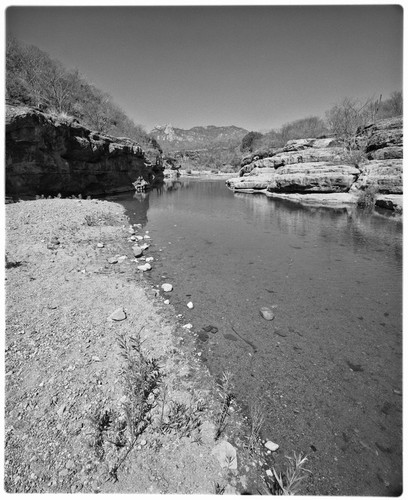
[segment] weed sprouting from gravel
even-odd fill
[[[251,405],[250,410],[250,414],[251,424],[250,433],[248,441],[248,451],[251,456],[259,453],[260,439],[260,435],[265,419],[265,405],[260,399]]]
[[[232,375],[230,372],[224,372],[219,387],[221,391],[222,399],[222,404],[221,409],[217,417],[216,422],[215,440],[218,440],[227,427],[227,419],[229,415],[229,410],[232,402],[234,398],[232,391],[233,386],[231,381]]]
[[[269,482],[267,482],[268,494],[277,495],[295,495],[299,494],[303,480],[307,477],[305,472],[310,473],[312,472],[304,467],[304,464],[307,460],[307,456],[303,456],[300,452],[298,456],[294,451],[293,457],[285,457],[288,461],[287,467],[283,473],[277,472],[273,467],[273,476],[268,478]]]
[[[225,491],[226,487],[227,486],[221,486],[217,481],[214,485],[214,491],[215,495],[223,495]]]
[[[117,481],[117,471],[134,447],[139,437],[145,430],[151,422],[151,411],[156,405],[155,401],[161,379],[160,368],[156,359],[147,359],[141,351],[140,330],[137,336],[126,339],[125,334],[118,335],[117,339],[121,355],[125,362],[121,374],[124,385],[124,400],[122,404],[125,418],[124,422],[119,419],[116,423],[118,432],[114,440],[109,441],[118,449],[125,448],[124,453],[109,470],[109,476],[111,480]]]
[[[205,405],[203,401],[199,399],[195,403],[190,402],[189,406],[180,402],[172,401],[169,403],[170,409],[169,413],[161,425],[162,432],[167,433],[173,432],[177,433],[179,437],[187,437],[194,436],[195,442],[201,443],[200,434],[200,430],[202,422],[201,419],[201,414],[205,409]]]

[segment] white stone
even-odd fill
[[[267,441],[265,444],[265,447],[269,450],[273,452],[278,450],[279,449],[279,445],[271,441]]]
[[[147,257],[146,260],[146,262],[150,262],[154,260],[154,258],[152,257]]]
[[[148,263],[144,264],[136,267],[140,270],[143,271],[147,271],[152,269],[152,266]]]
[[[191,302],[187,303],[187,307],[190,309],[193,309],[194,306],[192,302],[190,301]]]
[[[161,285],[161,289],[162,288],[164,292],[171,292],[173,290],[173,286],[172,285],[168,283],[165,283]]]
[[[164,304],[168,305],[169,303],[170,305],[170,302],[167,298],[164,302]]]
[[[183,325],[183,328],[190,329],[194,326],[190,323],[187,324]]]
[[[98,243],[97,246],[99,248],[103,248],[104,246],[104,244],[102,243]]]
[[[271,309],[267,307],[263,307],[260,309],[260,313],[263,318],[269,321],[273,320],[275,316],[274,315]]]
[[[233,470],[237,470],[237,457],[235,448],[227,441],[222,441],[216,445],[213,449],[211,453],[217,458],[222,468],[227,468]]]

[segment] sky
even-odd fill
[[[26,43],[35,45],[63,63],[68,68],[77,68],[88,81],[109,94],[135,123],[143,125],[148,131],[156,125],[170,124],[185,129],[200,125],[234,125],[250,130],[264,131],[278,128],[285,123],[309,116],[320,116],[345,97],[365,98],[382,96],[386,99],[393,91],[402,89],[403,10],[399,5],[373,5],[223,6],[93,6],[83,7],[17,6],[6,9],[6,31]]]

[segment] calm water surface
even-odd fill
[[[196,333],[210,323],[220,330],[205,342],[196,339],[203,360],[216,378],[226,371],[232,372],[238,399],[246,409],[259,397],[266,406],[266,421],[263,436],[280,444],[280,459],[293,451],[306,453],[309,458],[308,467],[312,472],[302,493],[333,495],[395,495],[402,489],[402,223],[378,214],[369,215],[354,209],[303,208],[291,202],[270,199],[262,195],[234,194],[226,188],[223,181],[201,181],[185,180],[143,195],[130,193],[112,198],[125,206],[132,223],[142,223],[154,242],[148,253],[155,258],[153,270],[145,275],[154,283],[171,282],[174,286],[170,302],[184,315],[183,323],[192,322]],[[276,318],[269,322],[260,317],[259,310],[262,306],[272,307]],[[190,310],[185,306],[191,299],[195,308]]]

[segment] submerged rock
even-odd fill
[[[269,321],[273,320],[275,316],[271,309],[268,307],[263,307],[260,309],[260,313],[263,318]]]
[[[165,292],[171,292],[173,290],[173,286],[172,285],[168,283],[165,283],[161,285],[162,290]]]

